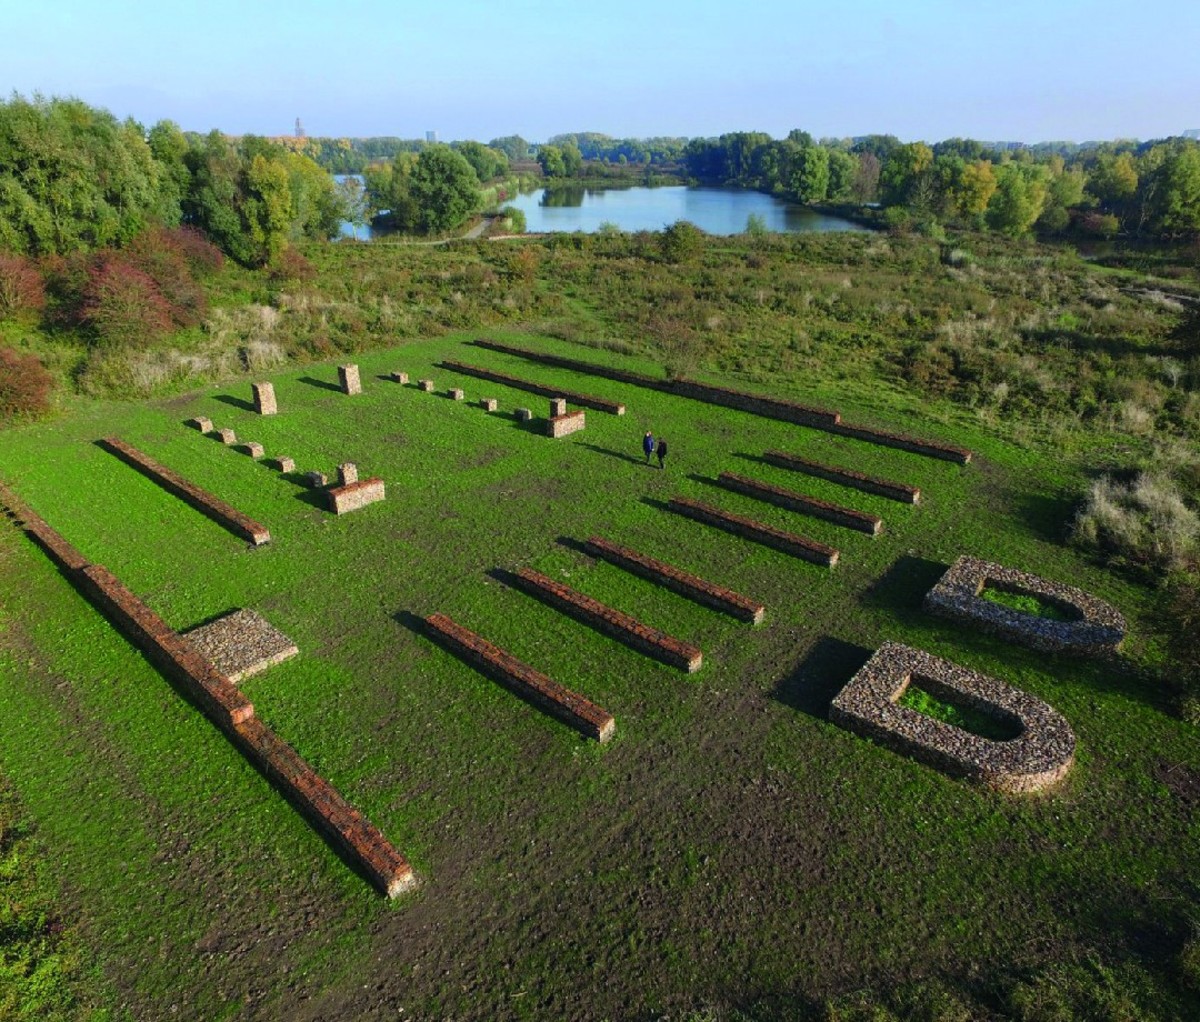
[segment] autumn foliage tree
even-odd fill
[[[12,317],[24,313],[38,313],[44,308],[46,300],[45,290],[41,275],[35,266],[25,257],[12,253],[0,252],[0,318]]]
[[[0,348],[0,425],[7,425],[20,419],[34,417],[43,413],[49,408],[49,397],[54,381],[37,357],[30,355],[23,356],[11,348]]]

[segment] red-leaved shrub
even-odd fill
[[[7,424],[19,418],[33,417],[46,411],[49,406],[49,394],[53,385],[53,379],[35,355],[22,356],[10,348],[0,348],[0,424]]]
[[[203,232],[196,228],[188,226],[183,226],[163,232],[181,252],[193,274],[200,276],[207,276],[221,269],[225,258],[221,250],[208,239]]]
[[[174,232],[159,228],[144,231],[131,240],[122,253],[122,258],[151,278],[168,304],[172,321],[179,326],[190,326],[200,323],[207,309],[206,295],[194,277],[183,246]]]
[[[95,333],[97,340],[107,344],[124,344],[151,343],[166,334],[172,327],[172,309],[155,282],[148,274],[112,254],[105,254],[98,259],[89,270],[82,297],[81,318]]]
[[[46,304],[46,294],[42,278],[36,267],[25,257],[17,254],[0,252],[0,319],[26,312],[40,312]]]
[[[276,258],[271,265],[269,275],[272,280],[277,282],[292,281],[302,282],[309,280],[316,276],[316,271],[311,262],[298,251],[290,246],[285,248]]]

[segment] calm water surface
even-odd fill
[[[707,187],[668,186],[615,189],[545,189],[522,195],[508,203],[524,211],[529,232],[596,232],[606,221],[624,231],[659,230],[679,220],[688,220],[709,234],[730,235],[744,232],[750,215],[760,216],[768,230],[778,232],[819,232],[863,230],[858,225],[840,218],[825,215],[759,192]]]

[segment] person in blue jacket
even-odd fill
[[[647,431],[643,438],[642,445],[645,456],[646,464],[650,464],[651,457],[655,450],[655,440],[651,431]]]

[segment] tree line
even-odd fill
[[[1147,143],[1123,141],[1078,145],[1066,143],[1005,147],[957,137],[930,146],[922,142],[904,143],[891,134],[819,142],[806,132],[795,129],[781,141],[759,132],[739,132],[688,141],[682,156],[687,175],[697,181],[757,189],[805,204],[880,204],[890,225],[926,227],[948,223],[976,229],[990,229],[1014,236],[1030,233],[1059,234],[1069,230],[1100,236],[1125,235],[1171,239],[1200,234],[1200,143],[1182,137]]]

